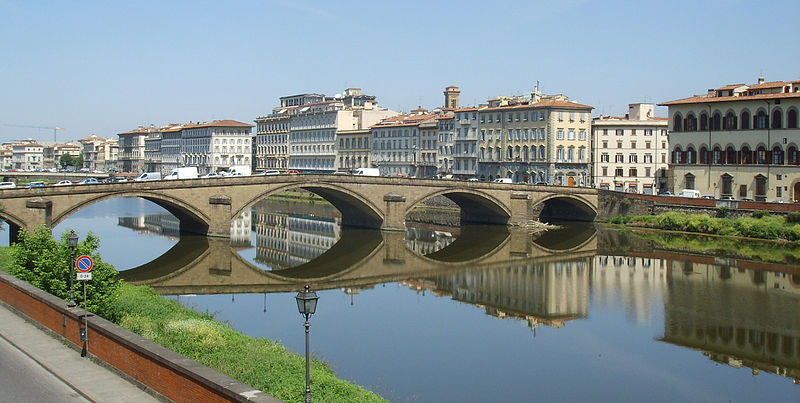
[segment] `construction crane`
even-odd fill
[[[48,127],[38,126],[22,125],[4,124],[4,126],[13,127],[23,128],[27,128],[44,129],[53,130],[54,136],[54,142],[56,142],[56,134],[58,130],[66,130],[65,128],[59,127]]]

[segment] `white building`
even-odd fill
[[[668,169],[669,139],[667,130],[668,122],[666,118],[658,118],[654,116],[655,104],[629,104],[628,113],[623,117],[602,116],[592,119],[592,175],[591,184],[599,188],[636,193],[655,194],[668,188]]]
[[[233,120],[215,120],[210,122],[184,124],[181,133],[181,162],[183,166],[191,166],[198,167],[198,171],[202,174],[224,170],[234,166],[246,166],[251,167],[252,145],[252,138],[251,134],[253,125]]]
[[[43,167],[43,146],[35,141],[33,140],[22,140],[12,144],[12,159],[13,169],[27,171],[41,170]]]

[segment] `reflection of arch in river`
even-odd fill
[[[266,271],[250,263],[233,251],[229,244],[221,240],[184,238],[164,255],[150,263],[122,272],[122,278],[133,283],[150,285],[165,294],[293,291],[307,282],[318,289],[375,284],[421,276],[431,273],[440,274],[448,270],[459,270],[465,267],[489,267],[526,257],[543,257],[542,252],[532,247],[530,234],[523,230],[509,231],[502,227],[490,226],[500,231],[492,234],[483,228],[461,232],[462,243],[454,242],[447,247],[428,256],[421,256],[407,249],[403,233],[356,229],[343,231],[339,242],[322,255],[308,263],[293,268],[276,271]]]
[[[580,224],[570,223],[570,225],[562,225],[557,228],[546,231],[542,233],[533,240],[534,245],[543,251],[551,253],[566,252],[574,250],[582,250],[588,245],[597,243],[597,229],[593,223]]]

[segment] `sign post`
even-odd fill
[[[87,281],[92,279],[93,260],[90,256],[82,255],[75,260],[75,267],[77,271],[77,280],[83,280],[84,306],[84,325],[80,330],[80,339],[84,344],[80,355],[85,358],[88,353],[88,312],[87,305],[86,282]]]

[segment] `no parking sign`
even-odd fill
[[[91,271],[93,267],[93,260],[90,256],[82,255],[76,259],[75,263],[75,267],[78,272],[77,275],[77,280],[92,280],[92,275]]]

